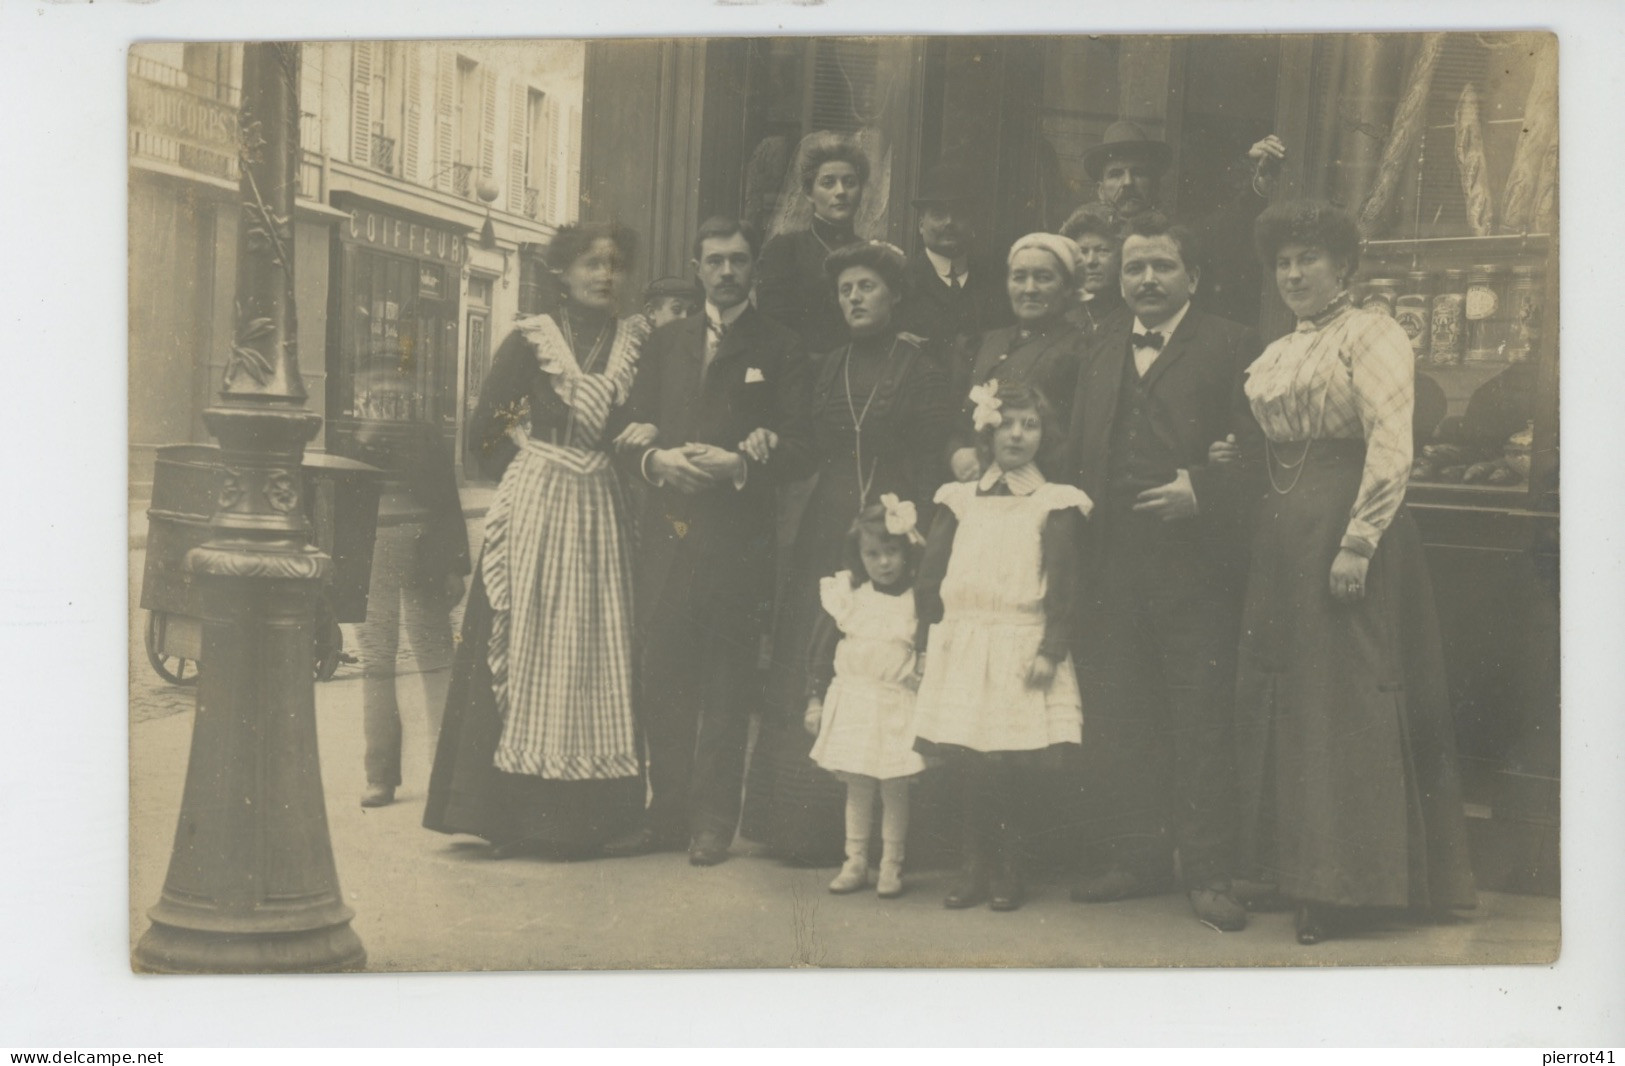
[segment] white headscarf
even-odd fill
[[[1069,282],[1075,281],[1083,263],[1083,254],[1075,241],[1067,237],[1047,232],[1034,232],[1020,238],[1011,246],[1007,259],[1007,269],[1019,252],[1034,248],[1046,251],[1053,255],[1067,274]]]

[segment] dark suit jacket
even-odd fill
[[[950,442],[950,449],[975,446],[974,405],[969,399],[969,390],[992,379],[1038,387],[1050,402],[1054,423],[1045,430],[1060,437],[1068,432],[1078,377],[1087,351],[1086,337],[1069,321],[1062,320],[1043,334],[1018,343],[1019,327],[1009,326],[986,333],[971,358],[958,357],[951,378],[954,398],[958,401],[959,413]]]
[[[921,249],[907,262],[911,293],[897,313],[900,329],[950,345],[962,341],[973,345],[988,331],[1010,324],[1014,319],[1005,282],[1005,270],[994,258],[972,256],[969,263],[969,277],[963,289],[956,291],[944,284],[925,252]]]
[[[1192,307],[1145,376],[1152,430],[1174,455],[1179,467],[1189,470],[1200,513],[1189,521],[1198,523],[1200,538],[1223,553],[1214,563],[1232,563],[1236,549],[1238,504],[1232,496],[1236,479],[1218,476],[1206,463],[1208,446],[1234,430],[1235,397],[1245,370],[1261,351],[1254,330]],[[1129,355],[1132,312],[1113,316],[1091,342],[1078,381],[1065,457],[1067,479],[1085,491],[1100,506],[1109,498],[1109,450]],[[1086,572],[1099,566],[1101,538],[1091,532]]]
[[[808,395],[810,363],[798,338],[787,328],[749,308],[732,325],[702,381],[706,318],[700,313],[656,330],[645,343],[627,409],[633,422],[651,422],[659,429],[658,449],[705,442],[733,452],[758,427],[778,433],[779,443],[766,464],[747,460],[746,483],[741,490],[726,482],[687,496],[670,487],[649,488],[640,533],[637,592],[640,617],[654,609],[678,567],[685,587],[724,607],[729,624],[764,622],[773,600],[776,485],[808,476],[814,465]],[[645,453],[624,454],[619,461],[627,475],[642,482]]]

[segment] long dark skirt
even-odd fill
[[[1383,536],[1366,576],[1364,600],[1347,605],[1333,599],[1328,579],[1363,472],[1364,448],[1361,442],[1315,441],[1290,493],[1267,490],[1253,544],[1237,682],[1237,724],[1244,872],[1276,884],[1290,898],[1333,905],[1429,908],[1470,907],[1474,901],[1454,740],[1437,619],[1418,530],[1403,507]]]
[[[498,843],[532,841],[561,854],[586,854],[634,825],[643,808],[644,786],[641,778],[565,781],[501,772],[492,761],[503,728],[492,691],[492,677],[486,652],[493,614],[484,589],[480,566],[476,564],[432,771],[423,825],[438,832],[471,834]]]

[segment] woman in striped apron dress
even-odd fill
[[[496,354],[468,431],[486,472],[501,479],[486,519],[483,552],[467,609],[423,824],[440,832],[477,834],[494,843],[496,857],[524,854],[576,857],[593,854],[641,813],[644,791],[632,699],[631,521],[626,494],[608,454],[627,431],[623,411],[648,325],[639,317],[617,321],[612,312],[636,239],[629,230],[602,224],[561,228],[548,252],[564,293],[556,311],[520,320]]]

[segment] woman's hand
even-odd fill
[[[648,423],[630,423],[614,439],[613,444],[618,448],[630,450],[642,450],[652,447],[658,438],[658,430],[655,425]]]
[[[809,700],[803,719],[804,730],[810,735],[816,737],[820,732],[823,710],[823,701],[816,697]]]
[[[1209,465],[1225,465],[1235,461],[1239,456],[1239,448],[1234,434],[1230,434],[1222,441],[1215,441],[1209,446],[1207,457]]]
[[[1341,603],[1356,603],[1365,597],[1365,582],[1370,560],[1358,553],[1345,548],[1340,549],[1331,567],[1329,583],[1332,596]]]
[[[1057,669],[1055,661],[1043,653],[1039,653],[1034,659],[1027,672],[1026,680],[1029,687],[1040,689],[1047,688],[1053,680]]]
[[[963,482],[976,481],[981,475],[981,464],[975,448],[969,447],[963,447],[956,450],[952,455],[950,460],[951,470],[956,481]]]
[[[757,427],[739,446],[739,451],[751,460],[760,463],[768,461],[772,450],[776,448],[779,442],[779,436],[772,431],[763,427]]]

